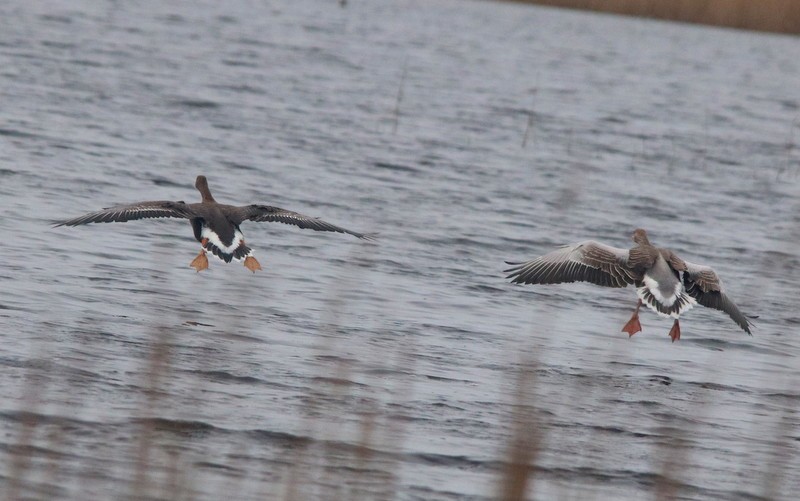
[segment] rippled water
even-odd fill
[[[793,499],[800,485],[798,259],[800,195],[800,42],[794,38],[677,25],[490,2],[444,1],[294,2],[9,2],[0,3],[0,230],[3,234],[0,307],[0,435],[7,497],[99,499],[124,495],[202,499],[324,498],[493,499],[509,469],[509,449],[520,415],[536,459],[528,494],[535,499],[640,499],[672,494],[684,499]],[[606,290],[586,285],[518,288],[503,281],[503,261],[528,259],[586,237],[625,247],[635,226],[688,260],[714,265],[742,310],[760,317],[750,338],[721,312],[697,308],[684,316],[682,341],[669,344],[669,321],[645,312],[642,332],[630,339],[620,331],[636,301],[633,290]],[[192,180],[205,173],[217,200],[234,203],[263,202],[315,215],[357,231],[379,231],[377,244],[271,224],[246,223],[242,228],[265,269],[257,274],[216,261],[200,275],[187,266],[199,249],[187,223],[175,220],[53,229],[50,222],[118,203],[152,199],[198,201]]]

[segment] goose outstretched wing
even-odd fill
[[[253,204],[236,208],[236,224],[246,220],[258,222],[277,222],[297,226],[304,229],[311,229],[317,231],[324,231],[344,233],[349,234],[362,239],[372,239],[371,235],[356,232],[334,225],[316,217],[312,217],[277,207],[264,205]]]
[[[686,269],[683,273],[683,281],[686,292],[700,304],[704,306],[722,311],[729,315],[747,334],[752,335],[750,328],[752,324],[748,319],[738,308],[735,304],[724,292],[720,278],[712,268],[703,265],[699,265],[684,261]]]
[[[505,270],[513,283],[530,284],[552,284],[572,282],[587,282],[608,287],[625,287],[641,279],[636,271],[628,265],[629,250],[617,248],[590,240],[566,246],[537,258],[526,262],[518,263],[506,262],[513,267]]]
[[[124,222],[141,219],[156,218],[193,218],[194,214],[190,207],[182,201],[144,201],[136,203],[110,207],[68,220],[57,222],[53,227],[64,226],[74,226],[91,223]]]

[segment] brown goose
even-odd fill
[[[207,251],[211,253],[227,263],[244,260],[244,266],[253,272],[262,269],[259,262],[253,256],[253,252],[245,243],[243,235],[239,227],[241,223],[247,220],[259,222],[278,222],[315,230],[346,233],[362,239],[370,239],[369,235],[354,232],[331,224],[321,220],[277,207],[255,204],[240,206],[220,204],[212,196],[205,176],[200,175],[196,179],[195,185],[202,197],[202,202],[188,204],[182,201],[147,201],[108,208],[55,224],[54,226],[75,226],[90,223],[123,222],[131,220],[153,218],[176,218],[189,219],[195,236],[202,246],[200,254],[189,264],[199,272],[208,268]]]
[[[725,294],[720,279],[712,268],[687,262],[668,249],[658,248],[650,244],[645,229],[635,229],[632,238],[637,245],[629,250],[612,247],[593,241],[586,241],[564,247],[528,262],[518,263],[507,262],[512,268],[505,270],[513,283],[530,284],[552,284],[582,281],[608,287],[625,287],[630,284],[636,287],[639,300],[631,318],[621,330],[631,336],[642,330],[638,315],[640,307],[644,303],[659,315],[675,318],[669,334],[673,342],[680,338],[679,316],[697,304],[726,312],[746,333],[751,335],[749,320]]]

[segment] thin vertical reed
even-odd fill
[[[400,113],[400,107],[404,97],[404,87],[407,74],[408,58],[404,62],[403,68],[396,98],[393,114],[394,119],[392,133],[396,134],[398,129]]]
[[[17,412],[18,419],[20,424],[20,430],[16,442],[7,453],[9,462],[7,475],[8,479],[5,490],[5,499],[14,500],[22,498],[21,494],[25,489],[25,484],[28,472],[33,468],[32,459],[34,441],[40,418],[39,412],[44,402],[44,396],[47,386],[47,379],[40,374],[38,367],[32,366],[26,375],[22,400],[24,404],[23,409]]]
[[[154,329],[154,340],[152,344],[144,382],[144,399],[141,405],[140,414],[142,424],[138,439],[134,477],[132,492],[134,498],[141,499],[149,496],[150,484],[149,474],[152,467],[151,450],[153,446],[154,422],[151,418],[158,406],[161,387],[170,369],[171,355],[171,349],[168,341],[173,337],[168,327]]]
[[[499,499],[506,501],[523,501],[527,498],[525,493],[533,489],[534,477],[534,470],[536,459],[541,449],[541,442],[542,436],[541,425],[535,413],[535,399],[533,393],[535,386],[535,374],[532,366],[523,366],[518,375],[514,400],[511,426],[512,434],[507,447],[505,467],[501,474],[499,489]]]

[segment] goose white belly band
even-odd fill
[[[696,300],[685,292],[683,285],[680,281],[676,281],[673,293],[666,298],[662,293],[656,280],[649,276],[645,275],[643,279],[644,286],[637,288],[637,294],[644,304],[661,316],[675,318],[677,319],[683,313],[691,309],[696,304]]]
[[[243,259],[252,255],[252,250],[242,257],[235,257],[235,251],[241,246],[244,239],[243,234],[238,229],[234,231],[234,239],[230,246],[223,244],[216,232],[213,231],[206,226],[203,226],[201,230],[201,238],[206,238],[212,244],[225,254],[231,255],[236,261],[240,261]],[[224,260],[220,257],[215,255],[219,259]]]

